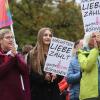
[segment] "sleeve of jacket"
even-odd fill
[[[78,53],[78,58],[82,71],[85,71],[90,72],[96,63],[97,62],[97,58],[99,54],[99,50],[96,48],[92,48],[94,49],[90,50],[90,52],[88,56],[86,58],[86,54],[85,56],[84,52],[82,52],[82,51]]]
[[[23,75],[22,76],[24,84],[25,91],[24,89],[25,96],[25,99],[23,100],[31,100],[30,90],[30,86],[29,75],[25,74]]]
[[[17,54],[16,56],[18,64],[18,68],[22,76],[22,79],[25,90],[24,89],[25,94],[24,92],[25,96],[25,100],[31,100],[30,92],[30,88],[29,77],[29,72],[28,67],[23,58],[21,54]]]
[[[24,59],[21,54],[17,54],[16,56],[18,64],[18,67],[21,73],[22,74],[26,74],[27,73],[28,74],[29,73],[29,69],[27,65],[24,60]]]
[[[79,82],[81,77],[80,71],[76,73],[73,72],[73,65],[74,64],[70,63],[67,75],[67,82],[70,84],[74,84]]]
[[[0,77],[4,77],[2,76],[4,75],[12,69],[10,68],[13,68],[15,66],[16,62],[16,58],[12,57],[10,58],[6,58],[8,59],[6,62],[2,62],[0,65]],[[8,57],[5,55],[6,56],[1,56],[0,54],[0,59],[4,58],[2,57]]]

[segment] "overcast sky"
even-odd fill
[[[76,2],[80,3],[82,1],[80,0],[76,0]]]

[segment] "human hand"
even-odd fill
[[[92,33],[91,36],[89,43],[89,47],[92,48],[98,48],[97,42],[96,39],[96,33]]]
[[[52,83],[54,79],[55,80],[57,77],[57,75],[52,73],[51,75],[52,77],[51,81]]]
[[[45,80],[50,81],[51,81],[51,77],[50,73],[46,72],[45,76]]]
[[[99,42],[100,42],[100,33],[98,32],[92,34],[96,37],[96,41]]]
[[[100,34],[99,32],[96,36],[96,39],[98,47],[100,47]]]
[[[17,50],[14,44],[13,44],[11,48],[11,55],[14,56],[17,54]]]
[[[100,33],[98,32],[97,32],[93,34],[95,37],[96,43],[99,48],[100,46]],[[94,40],[94,42],[95,42],[95,41]]]

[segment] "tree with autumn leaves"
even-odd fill
[[[84,36],[83,32],[84,34],[83,27],[83,23],[81,13],[80,6],[75,3],[75,0],[74,0],[71,2],[64,2],[52,3],[56,0],[22,0],[19,2],[15,2],[14,0],[10,0],[10,7],[13,17],[15,34],[17,43],[18,43],[19,47],[22,47],[24,44],[29,43],[34,45],[36,41],[36,38],[38,30],[43,27],[51,27],[54,31],[54,36],[56,36],[56,37],[72,41],[74,41]]]

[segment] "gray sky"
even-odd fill
[[[80,0],[76,0],[76,2],[80,3],[82,1]]]

